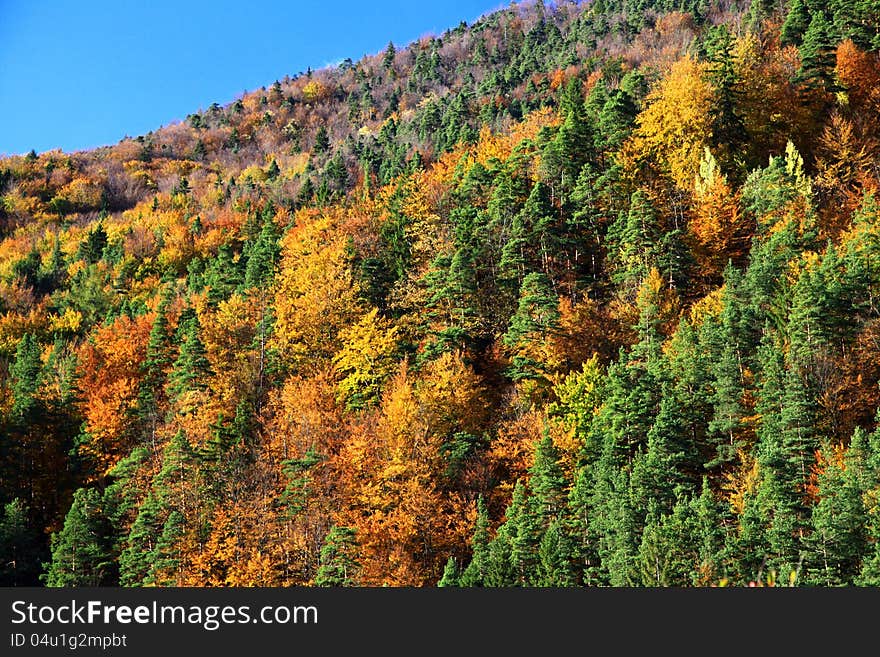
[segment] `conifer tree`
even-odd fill
[[[76,492],[61,531],[53,535],[51,545],[52,559],[45,577],[45,582],[48,587],[104,586],[116,584],[117,568],[113,552],[112,539],[114,533],[104,510],[102,497],[99,491],[93,488],[80,488]]]
[[[461,586],[470,587],[477,587],[486,586],[490,559],[489,548],[490,540],[488,511],[481,495],[477,501],[477,515],[474,533],[471,540],[471,559],[467,566],[460,574],[458,581]]]
[[[38,586],[41,568],[40,558],[42,552],[39,532],[29,517],[29,509],[19,497],[0,507],[0,586],[8,587],[23,586]]]
[[[333,525],[327,534],[320,552],[319,566],[314,581],[315,586],[330,587],[343,587],[356,585],[359,569],[357,558],[357,544],[355,530],[349,527]]]
[[[808,27],[803,36],[803,41],[799,48],[801,57],[801,66],[798,72],[798,79],[810,85],[823,87],[825,91],[832,92],[837,91],[837,85],[834,79],[835,59],[835,45],[832,35],[832,29],[825,17],[824,11],[818,10],[812,14]]]
[[[811,11],[807,0],[790,0],[787,14],[781,29],[780,38],[781,45],[799,45],[808,29],[811,22]]]
[[[273,215],[275,211],[269,204],[262,215],[262,226],[256,239],[251,243],[246,243],[244,253],[247,262],[244,274],[244,282],[245,288],[261,287],[272,278],[280,256],[280,248],[279,244],[280,234]]]
[[[143,425],[144,435],[152,441],[154,437],[160,404],[162,400],[167,370],[172,362],[172,351],[170,330],[167,315],[170,298],[170,287],[163,291],[156,313],[156,317],[151,328],[145,358],[141,365],[142,376],[138,387],[137,412],[138,416]]]
[[[444,568],[443,574],[437,585],[439,587],[456,587],[460,586],[460,575],[457,563],[454,557],[450,556]]]
[[[206,354],[206,349],[200,337],[201,326],[195,311],[188,309],[181,316],[175,338],[179,345],[178,354],[168,379],[168,393],[170,399],[177,400],[190,391],[205,389],[207,385],[206,378],[211,374],[211,367]]]
[[[511,353],[511,363],[507,371],[508,376],[515,381],[526,379],[541,379],[546,373],[547,365],[538,354],[538,350],[542,344],[557,327],[559,318],[558,301],[546,276],[539,273],[530,273],[524,278],[520,292],[519,304],[502,339],[503,343]]]
[[[11,412],[11,416],[14,421],[23,424],[33,423],[36,419],[35,414],[39,412],[41,403],[37,395],[40,384],[42,370],[41,349],[35,335],[27,332],[20,340],[16,349],[15,358],[11,367],[13,402]]]
[[[807,575],[805,579],[807,583],[824,586],[851,585],[860,572],[863,559],[868,552],[867,528],[866,524],[867,514],[863,500],[866,492],[863,488],[863,475],[867,465],[866,461],[868,446],[867,436],[861,428],[856,428],[842,462],[838,462],[838,456],[833,449],[825,448],[824,452],[825,467],[818,481],[819,502],[812,507],[811,522],[812,531],[808,539],[809,552],[806,565]]]

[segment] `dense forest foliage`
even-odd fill
[[[655,586],[880,585],[880,197],[880,1],[595,0],[514,4],[443,34],[281,81],[142,136],[87,152],[50,151],[0,160],[0,584],[59,586]]]

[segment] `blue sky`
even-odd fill
[[[400,47],[426,34],[439,34],[464,20],[470,24],[483,14],[510,3],[499,0],[388,1],[354,2],[347,0],[308,2],[257,0],[194,2],[163,0],[0,0],[0,155],[60,148],[68,152],[116,143],[124,137],[141,135],[216,103],[223,105],[250,91],[296,73],[382,51],[390,40]]]

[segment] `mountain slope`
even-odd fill
[[[0,546],[4,583],[51,585],[452,585],[485,586],[877,584],[880,441],[876,432],[880,362],[876,339],[878,132],[878,21],[873,5],[599,2],[515,5],[436,37],[288,79],[112,147],[70,154],[55,151],[0,160],[2,239],[0,246],[0,359],[3,363]]]

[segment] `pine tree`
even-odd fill
[[[213,307],[225,300],[244,282],[244,274],[242,270],[242,264],[246,262],[245,258],[236,259],[233,245],[228,243],[219,246],[216,256],[208,260],[203,279],[207,292],[208,303]]]
[[[182,429],[174,435],[163,450],[161,470],[153,477],[152,486],[139,508],[119,557],[121,586],[162,585],[175,584],[180,551],[179,540],[183,537],[187,523],[195,521],[197,510],[193,498],[198,486],[197,473],[198,458]]]
[[[863,502],[865,492],[861,485],[860,476],[866,465],[867,435],[858,427],[853,436],[842,463],[838,463],[835,451],[827,448],[823,451],[826,464],[818,483],[819,502],[812,508],[811,523],[812,530],[807,542],[810,548],[807,558],[807,583],[823,586],[851,585],[861,568],[863,558],[868,552],[867,528],[866,524],[867,512]]]
[[[176,335],[176,339],[179,345],[179,351],[168,380],[168,394],[170,399],[177,400],[190,391],[206,389],[207,385],[206,379],[211,373],[211,367],[206,355],[206,350],[200,336],[201,327],[197,314],[190,309],[182,313]]]
[[[254,243],[246,243],[243,254],[246,259],[246,264],[244,276],[244,284],[245,288],[261,287],[271,280],[278,262],[281,250],[279,244],[280,234],[273,216],[273,209],[270,204],[263,213],[262,227]]]
[[[722,297],[723,308],[714,335],[709,338],[720,350],[713,364],[714,392],[711,399],[713,407],[712,417],[708,425],[709,439],[714,444],[715,457],[705,466],[709,469],[731,463],[737,458],[738,452],[745,448],[742,432],[742,423],[746,413],[742,402],[744,394],[743,372],[747,365],[745,354],[746,338],[743,334],[744,306],[741,297],[741,277],[735,268],[729,267],[725,270],[725,285]]]
[[[712,132],[715,149],[723,154],[723,162],[728,165],[736,163],[737,153],[742,151],[748,137],[743,119],[738,110],[740,92],[733,51],[735,43],[734,37],[725,24],[710,28],[703,45],[706,51],[706,58],[710,65],[709,76],[716,93],[714,121]]]
[[[467,566],[460,574],[458,581],[461,586],[470,587],[477,587],[486,586],[489,563],[489,543],[490,545],[488,511],[481,495],[477,501],[477,515],[474,533],[471,540],[471,559]]]
[[[131,526],[123,548],[119,556],[120,586],[141,586],[149,581],[157,555],[157,542],[169,507],[155,492],[151,492],[139,506],[137,515]]]
[[[811,23],[811,12],[807,0],[790,0],[788,11],[784,22],[781,28],[780,39],[780,45],[799,45],[804,37]],[[821,9],[816,13],[823,13]]]
[[[167,313],[171,298],[170,288],[166,288],[161,297],[150,333],[145,358],[141,365],[141,378],[138,389],[137,414],[143,426],[144,436],[152,443],[154,439],[160,404],[162,400],[167,370],[172,361],[170,328],[168,322]]]
[[[548,178],[555,187],[553,196],[565,197],[572,189],[582,167],[593,158],[593,133],[591,124],[586,112],[582,91],[582,81],[574,76],[564,87],[560,100],[560,110],[563,120],[553,140],[548,143],[542,154],[542,164]]]
[[[620,286],[636,287],[657,263],[657,246],[661,243],[655,212],[645,194],[640,189],[631,194],[628,212],[620,214],[608,230],[607,239],[608,256],[611,267],[611,280]]]
[[[597,120],[597,128],[594,137],[595,149],[600,153],[610,153],[618,149],[632,131],[638,111],[634,100],[626,90],[620,88],[609,94],[606,100],[599,110]]]
[[[443,574],[437,585],[439,587],[456,587],[460,586],[460,575],[457,563],[454,557],[450,556],[444,568]]]
[[[593,481],[589,466],[580,467],[575,476],[575,480],[569,495],[567,516],[569,521],[568,529],[572,539],[571,555],[577,564],[578,579],[577,584],[590,586],[599,584],[601,575],[600,560],[597,550],[598,538],[592,525]]]
[[[35,421],[41,407],[41,403],[37,395],[40,386],[42,370],[41,349],[34,334],[26,333],[20,340],[16,349],[15,358],[10,370],[13,380],[12,384],[13,402],[11,412],[11,416],[14,421],[24,425]]]
[[[554,518],[544,532],[538,548],[538,573],[534,581],[534,585],[544,587],[572,587],[579,584],[577,567],[575,559],[575,543],[564,518]]]
[[[112,548],[113,531],[105,512],[101,493],[93,488],[80,488],[75,492],[72,504],[66,516],[62,530],[52,536],[51,547],[52,559],[45,576],[45,584],[50,587],[102,586],[115,585],[117,576],[117,568]]]
[[[819,10],[813,14],[800,46],[801,66],[798,72],[797,79],[813,86],[819,86],[832,93],[838,89],[834,78],[835,62],[835,44],[832,37],[832,29],[825,17],[824,11]]]
[[[547,365],[537,353],[538,347],[557,329],[559,319],[558,300],[552,289],[550,281],[545,275],[538,273],[530,273],[524,279],[521,287],[518,307],[510,322],[508,329],[502,338],[502,342],[511,354],[511,362],[506,374],[514,381],[526,379],[541,379],[546,373]]]
[[[636,559],[641,532],[634,517],[636,510],[631,507],[628,476],[613,453],[613,446],[608,444],[594,470],[593,494],[590,505],[592,512],[590,520],[591,529],[597,537],[597,552],[601,561],[601,569],[598,575],[600,582],[616,587],[633,586],[637,579]]]
[[[708,478],[704,476],[700,495],[691,502],[698,524],[698,539],[699,543],[698,554],[699,561],[695,573],[694,585],[699,586],[713,583],[718,584],[726,575],[725,553],[724,551],[726,535],[722,521],[726,519],[720,503],[716,500],[710,486]]]
[[[866,525],[868,545],[867,552],[863,559],[860,572],[853,583],[860,586],[880,586],[880,431],[876,429],[867,436],[867,440],[863,447],[857,444],[857,448],[853,449],[855,462],[862,461],[865,465],[853,474],[858,477],[860,489],[864,491],[863,501],[867,509]],[[864,458],[858,458],[859,453],[864,452]],[[875,421],[880,418],[875,417]]]
[[[357,545],[355,529],[348,527],[334,525],[327,534],[320,552],[319,566],[314,581],[314,586],[331,587],[338,587],[355,586],[359,570],[359,565],[357,561]]]

